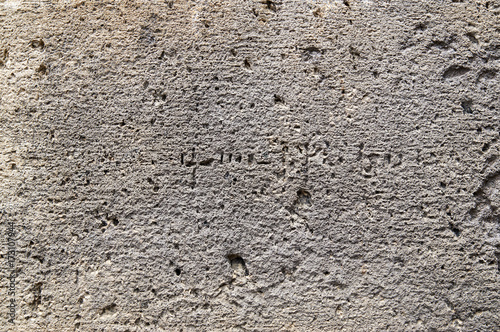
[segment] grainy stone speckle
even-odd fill
[[[178,1],[7,1],[0,1],[0,132],[1,268],[6,271],[6,225],[13,222],[16,232],[16,320],[8,323],[7,278],[0,279],[0,327],[4,331],[498,331],[500,324],[500,72],[500,4],[496,0],[392,1],[333,0],[273,1],[235,0]]]

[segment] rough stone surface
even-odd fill
[[[0,152],[1,246],[0,331],[498,331],[500,324],[500,113],[500,3],[496,1],[363,1],[359,0],[231,1],[0,1]],[[16,319],[9,323],[9,305],[8,224],[15,228],[15,289]]]

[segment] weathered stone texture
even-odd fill
[[[8,322],[7,278],[0,279],[0,331],[498,331],[500,324],[500,72],[500,3],[496,1],[388,1],[335,0],[255,1],[5,1],[0,1],[0,173],[2,271],[6,271],[6,224],[13,221],[16,231],[16,292],[17,316],[14,324]]]

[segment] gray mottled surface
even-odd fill
[[[500,320],[500,147],[499,142],[500,120],[500,4],[496,1],[208,1],[31,1],[0,1],[0,176],[2,267],[6,272],[6,226],[12,221],[16,230],[16,321],[9,324],[6,292],[9,282],[2,274],[0,293],[0,327],[6,331],[498,331]]]

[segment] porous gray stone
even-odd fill
[[[391,1],[345,0],[257,1],[253,0],[97,1],[6,1],[0,1],[0,150],[1,250],[0,326],[2,331],[494,331],[500,330],[500,155],[499,134],[500,4],[495,0]],[[7,236],[9,224],[15,228],[15,322],[9,322],[9,274]]]

